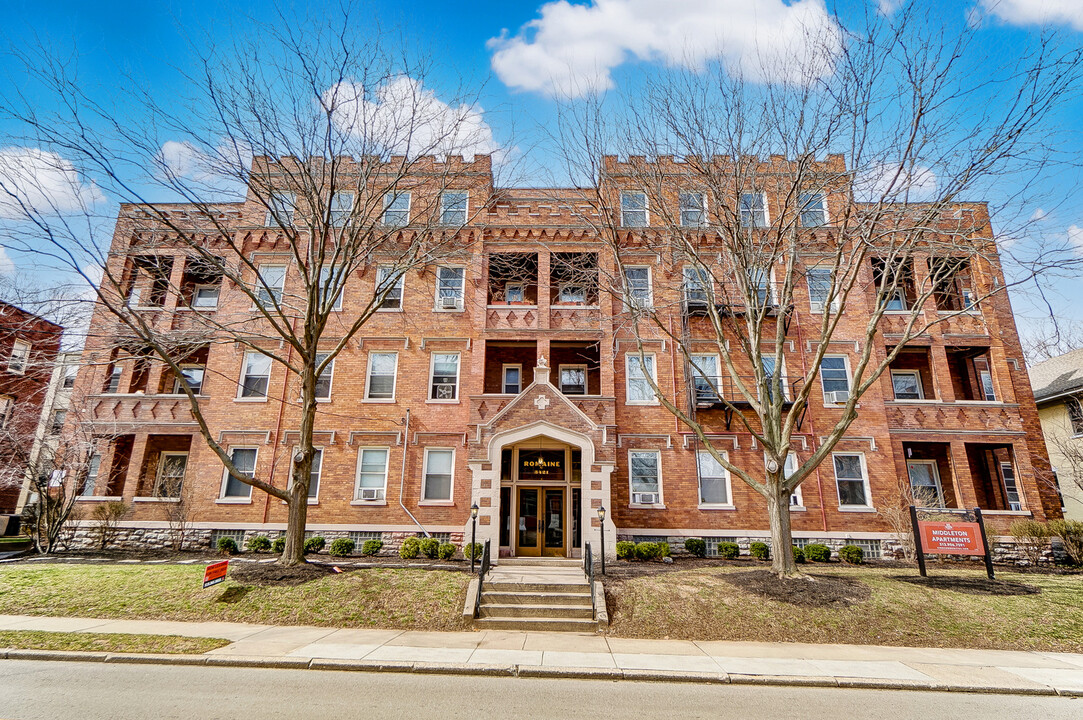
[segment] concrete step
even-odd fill
[[[595,633],[597,629],[597,622],[593,620],[578,619],[522,618],[490,618],[484,617],[476,620],[476,628],[484,630],[545,631]]]
[[[491,592],[531,593],[536,594],[565,593],[581,593],[586,592],[589,596],[590,586],[585,580],[581,583],[564,582],[560,583],[492,581],[486,580],[482,586],[482,593],[483,597]]]
[[[593,609],[589,606],[535,604],[537,605],[513,604],[498,604],[488,603],[483,600],[480,609],[480,618],[509,619],[513,618],[536,619],[576,619],[593,620]]]
[[[591,596],[588,590],[581,592],[509,592],[485,591],[482,596],[482,601],[497,604],[520,605],[560,605],[591,606]]]
[[[515,558],[504,558],[499,560],[496,567],[548,567],[571,568],[582,568],[582,560],[578,559],[547,557],[534,558],[526,557],[517,557]]]

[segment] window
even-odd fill
[[[833,302],[830,297],[832,285],[832,271],[827,268],[811,268],[807,270],[806,277],[810,300],[810,312],[815,313],[821,313],[830,306],[831,312],[837,312],[837,303]]]
[[[331,199],[330,216],[331,225],[337,227],[345,226],[349,221],[353,211],[354,203],[354,194],[350,192],[335,192]]]
[[[366,399],[375,400],[393,400],[395,396],[395,391],[397,368],[397,352],[371,352],[369,356],[366,389]]]
[[[424,485],[422,495],[422,501],[451,501],[452,495],[453,470],[455,453],[453,449],[444,449],[428,448],[425,453],[424,464]]]
[[[388,448],[359,448],[357,467],[357,482],[355,492],[355,500],[368,501],[377,501],[385,499],[388,464]]]
[[[978,374],[984,401],[994,402],[997,400],[991,370],[987,369],[979,369]],[[977,359],[974,364],[977,364]]]
[[[699,505],[722,505],[729,506],[733,505],[730,489],[730,481],[728,473],[709,451],[698,451],[697,456],[697,466],[699,478]]]
[[[433,353],[432,358],[430,395],[430,400],[441,401],[457,401],[458,380],[460,359],[459,353]]]
[[[522,366],[517,364],[514,365],[506,364],[502,366],[502,392],[505,394],[518,394],[522,388]]]
[[[314,504],[318,502],[318,497],[322,467],[322,462],[323,448],[314,448],[314,452],[310,468],[307,498],[309,504]],[[291,485],[294,466],[291,459],[290,465],[291,467]]]
[[[690,356],[693,385],[697,404],[712,403],[718,402],[721,397],[721,378],[719,372],[719,359],[717,355],[709,354],[695,354]]]
[[[196,309],[216,309],[218,304],[220,291],[220,286],[216,284],[202,284],[194,286],[191,306]]]
[[[525,303],[525,287],[523,283],[515,282],[517,283],[506,283],[504,294],[505,303],[510,304],[521,304]]]
[[[1019,491],[1017,484],[1013,466],[1011,462],[1002,462],[1000,466],[1002,479],[1006,498],[1009,510],[1016,511],[1021,511],[1023,508]]]
[[[315,384],[315,398],[318,400],[329,400],[331,396],[334,366],[335,361],[331,360],[317,377]],[[325,353],[317,353],[315,358],[316,368],[328,358],[329,354]]]
[[[259,352],[247,352],[245,355],[243,373],[241,380],[240,398],[267,398],[271,363],[271,358]]]
[[[273,193],[269,199],[269,206],[265,220],[265,225],[269,227],[273,227],[277,225],[284,227],[293,227],[296,204],[296,193]]]
[[[918,506],[933,507],[944,507],[944,502],[938,470],[936,462],[932,460],[911,460],[906,463],[914,504]]]
[[[905,291],[901,288],[897,288],[892,291],[889,287],[887,300],[885,306],[885,311],[894,312],[904,312],[908,310],[908,306],[906,298]]]
[[[232,448],[230,455],[231,461],[239,473],[247,478],[254,478],[257,454],[257,448]],[[234,478],[226,468],[224,474],[222,497],[226,499],[250,499],[253,487]]]
[[[642,356],[629,354],[626,358],[626,368],[627,372],[626,385],[626,402],[630,404],[654,404],[656,400],[655,395],[651,382],[655,378],[654,371],[654,355],[648,355]]]
[[[95,452],[89,458],[87,464],[86,472],[83,485],[80,491],[80,495],[84,497],[90,497],[94,495],[97,479],[100,469],[101,459],[101,455]]]
[[[1073,435],[1083,435],[1083,406],[1078,398],[1072,397],[1066,398],[1066,407]]]
[[[761,364],[765,378],[765,382],[767,390],[767,397],[772,400],[774,389],[774,382],[773,378],[776,366],[776,358],[773,356],[761,356]],[[785,400],[788,396],[785,378],[785,367],[783,366],[779,376],[779,381],[782,391],[782,396]]]
[[[118,393],[123,369],[121,366],[115,364],[111,366],[103,391],[105,393]]]
[[[625,227],[646,227],[648,223],[647,198],[644,192],[623,191],[620,196],[621,204],[621,225]]]
[[[820,193],[803,193],[799,195],[800,213],[800,226],[806,228],[819,227],[827,224],[827,219],[826,206],[824,196]]]
[[[687,303],[698,303],[702,304],[708,302],[708,275],[706,270],[702,268],[692,267],[686,267],[683,270],[683,288],[684,298]]]
[[[62,389],[70,389],[74,388],[78,369],[76,366],[67,366],[64,370],[64,375],[62,383]]]
[[[464,267],[439,267],[437,271],[437,310],[454,310],[463,308],[464,288]]]
[[[625,267],[624,273],[625,279],[627,306],[631,309],[652,307],[651,271],[649,267],[634,267]]]
[[[766,209],[765,198],[762,193],[746,193],[741,195],[739,211],[740,217],[740,223],[742,227],[754,227],[758,228],[767,227],[768,223]]]
[[[772,296],[770,284],[770,270],[762,268],[748,268],[748,279],[750,295],[754,294],[756,308],[761,308],[772,304]]]
[[[15,340],[12,349],[8,364],[8,371],[15,374],[23,374],[26,370],[28,364],[31,348],[30,344],[21,340]]]
[[[585,303],[585,290],[583,286],[578,284],[564,284],[560,286],[558,297],[558,304],[566,304],[581,305]]]
[[[660,454],[656,451],[633,451],[629,451],[629,468],[630,484],[632,496],[631,500],[632,504],[658,504],[660,500]]]
[[[468,208],[468,193],[464,192],[444,192],[441,196],[441,224],[446,225],[463,225],[467,222]]]
[[[179,498],[182,489],[188,458],[188,452],[162,452],[160,456],[153,496],[163,498]]]
[[[57,435],[61,433],[65,424],[67,412],[66,410],[57,410],[53,412],[50,425],[50,434]]]
[[[14,405],[14,399],[9,396],[0,396],[0,428],[6,427],[8,421]]]
[[[319,281],[319,297],[321,301],[321,305],[325,303],[329,296],[334,293],[334,300],[331,306],[331,310],[336,311],[342,311],[343,295],[343,289],[342,284],[344,281],[340,273],[335,273],[333,267],[325,266],[320,268]]]
[[[587,369],[585,365],[561,365],[559,368],[559,379],[561,392],[566,395],[585,395],[587,388]]]
[[[256,289],[257,301],[261,307],[269,308],[282,301],[287,267],[283,265],[259,265],[259,282]]]
[[[796,453],[791,452],[787,456],[784,468],[784,476],[787,480],[798,470],[798,459]],[[803,502],[800,484],[790,496],[790,506],[794,508],[803,508]]]
[[[833,460],[840,507],[869,507],[864,458],[862,454],[833,454]]]
[[[845,356],[825,356],[822,360],[820,368],[820,374],[825,403],[832,404],[843,404],[849,400],[849,375],[847,365],[847,360]]]
[[[379,266],[377,273],[377,279],[375,292],[377,297],[383,295],[383,299],[379,305],[378,310],[402,310],[403,290],[405,275],[399,274],[396,278],[396,269],[392,266]]]
[[[706,225],[706,196],[702,193],[681,193],[679,197],[680,207],[680,222],[682,227],[702,227]]]
[[[891,370],[891,379],[895,400],[918,400],[923,399],[923,389],[919,371],[913,370]]]
[[[384,197],[384,203],[383,224],[394,227],[402,227],[409,223],[410,216],[411,192],[402,192],[400,193],[387,193]]]
[[[202,385],[204,380],[205,370],[203,366],[195,365],[185,365],[181,367],[181,375],[188,385],[194,395],[200,395],[202,390]],[[174,380],[173,394],[184,394],[183,386],[180,377]]]

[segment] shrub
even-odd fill
[[[269,538],[263,535],[255,535],[257,536],[250,537],[246,543],[247,550],[257,553],[267,552],[271,550],[272,544]]]
[[[430,559],[436,559],[438,555],[440,542],[437,538],[428,537],[420,540],[420,552]]]
[[[321,536],[313,536],[306,539],[303,544],[303,552],[306,554],[320,552],[324,547],[326,543],[325,539]]]
[[[1017,546],[1031,564],[1037,567],[1047,546],[1052,533],[1050,526],[1035,520],[1017,520],[1009,526],[1009,533],[1015,541]]]
[[[826,545],[818,543],[810,543],[804,549],[804,554],[807,560],[813,562],[830,562],[831,556],[831,550]]]
[[[634,542],[626,541],[620,541],[616,543],[616,555],[618,559],[630,560],[635,559],[635,551],[636,545]]]
[[[437,552],[439,559],[444,560],[450,560],[455,554],[457,550],[456,546],[449,542],[439,544]]]
[[[279,536],[273,541],[272,546],[272,551],[277,554],[283,553],[285,548],[286,540],[284,536]]]
[[[641,560],[650,560],[662,558],[661,554],[662,550],[658,542],[646,541],[635,544],[635,558]]]
[[[401,558],[406,560],[417,558],[420,552],[420,540],[415,537],[408,537],[403,542],[399,552]]]
[[[657,544],[659,547],[659,558],[671,557],[671,550],[670,546],[668,542],[658,542]]]
[[[718,546],[718,555],[724,559],[730,560],[737,559],[740,554],[740,548],[736,543],[730,542],[721,542]]]
[[[361,553],[365,556],[374,556],[379,554],[383,546],[382,540],[378,539],[367,539],[362,545]]]
[[[685,549],[694,556],[701,558],[706,556],[706,542],[700,538],[687,538],[684,544]]]
[[[1069,520],[1053,520],[1048,525],[1050,531],[1060,538],[1071,563],[1075,565],[1083,565],[1083,521]]]
[[[340,557],[346,557],[353,553],[356,546],[354,540],[347,538],[339,538],[332,541],[328,552],[331,556]]]
[[[755,541],[750,544],[750,554],[755,558],[759,560],[767,560],[769,557],[769,547],[766,543],[759,541]]]
[[[864,553],[862,548],[854,545],[844,545],[838,552],[839,558],[844,562],[850,564],[862,564],[864,560]]]
[[[792,550],[795,562],[801,564],[806,563],[806,557],[804,551],[797,545],[792,546]]]
[[[231,555],[238,553],[238,547],[236,541],[231,537],[220,537],[217,542],[217,548],[220,552]]]
[[[479,560],[482,556],[484,546],[480,543],[466,543],[462,549],[464,557],[468,560]]]
[[[92,512],[93,526],[98,536],[99,546],[102,551],[115,540],[118,534],[118,523],[125,516],[129,509],[128,505],[120,501],[111,501],[96,506]]]

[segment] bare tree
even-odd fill
[[[8,244],[89,280],[101,323],[92,345],[101,363],[134,363],[141,374],[157,362],[186,397],[202,438],[226,468],[229,477],[284,501],[289,510],[283,565],[301,564],[321,378],[382,303],[396,299],[401,278],[411,269],[423,270],[463,250],[471,236],[458,230],[469,221],[461,195],[479,182],[474,163],[454,157],[492,144],[471,97],[459,91],[451,103],[441,102],[425,85],[431,65],[400,49],[399,41],[372,27],[357,9],[348,6],[328,19],[254,26],[233,48],[212,50],[199,59],[200,73],[184,79],[193,96],[157,101],[152,92],[133,93],[144,118],[134,124],[89,97],[63,60],[48,51],[24,58],[27,70],[66,112],[47,116],[26,96],[0,101],[0,111],[26,129],[25,142],[53,153],[57,162],[95,180],[100,189],[125,201],[110,253],[88,204],[80,214],[48,204],[44,210],[30,202],[25,187],[0,188],[26,218]],[[267,363],[284,368],[291,379],[288,401],[297,438],[288,487],[280,487],[235,462],[200,403],[198,382],[185,366],[215,343],[240,345],[261,368]],[[349,313],[338,312],[348,278],[367,272],[379,272],[374,294],[352,301]],[[195,310],[176,326],[159,320],[165,306]],[[241,393],[269,397],[268,388],[257,379]],[[216,200],[229,190],[245,193],[244,204]],[[182,204],[154,203],[149,198],[165,194]]]
[[[890,18],[870,14],[866,24],[844,36],[810,37],[809,44],[821,48],[811,63],[761,72],[785,81],[752,83],[716,64],[699,71],[666,71],[640,77],[635,98],[603,98],[567,104],[552,136],[570,175],[581,180],[592,212],[582,214],[614,257],[613,271],[600,275],[603,288],[623,310],[619,332],[637,347],[642,401],[658,401],[694,435],[699,449],[766,499],[774,571],[781,577],[798,575],[791,548],[790,497],[832,452],[858,416],[857,405],[912,341],[939,323],[966,323],[974,313],[999,302],[1007,284],[999,277],[1000,259],[985,205],[962,200],[1004,185],[1020,188],[1004,202],[1017,200],[1051,161],[1048,120],[1078,82],[1082,65],[1078,48],[1058,49],[1051,36],[1011,62],[982,64],[984,75],[974,75],[976,47],[970,35],[950,38],[906,7]],[[671,344],[685,369],[686,385],[670,387],[657,381],[648,352]],[[747,467],[728,458],[725,436],[731,427],[751,434],[766,458],[762,466]],[[1017,257],[1015,282],[1031,280],[1067,255],[1032,247],[1025,266]],[[809,404],[822,402],[836,409],[817,414],[816,441],[802,448],[799,435]],[[826,354],[846,353],[845,366],[825,366]],[[960,103],[982,108],[980,113],[962,112]]]
[[[1083,348],[1083,323],[1077,322],[1059,323],[1054,318],[1030,328],[1022,333],[1023,349],[1028,365],[1033,365],[1078,349]]]

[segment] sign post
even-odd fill
[[[991,555],[980,509],[974,508],[975,521],[962,520],[958,521],[919,521],[917,508],[911,504],[910,511],[915,541],[915,548],[921,576],[927,577],[924,554],[930,554],[983,556],[988,577],[994,580],[994,574]]]
[[[912,528],[915,545],[915,553],[919,568],[920,575],[923,577],[927,576],[924,554],[921,537],[920,527],[920,523],[918,519],[916,507],[912,505],[909,507],[912,524]]]
[[[994,580],[994,571],[992,561],[992,551],[989,545],[983,519],[982,513],[980,508],[975,508],[974,511],[980,530],[982,545],[985,551],[984,559],[988,578]]]
[[[210,564],[206,567],[203,582],[203,589],[224,582],[228,570],[229,560]]]

